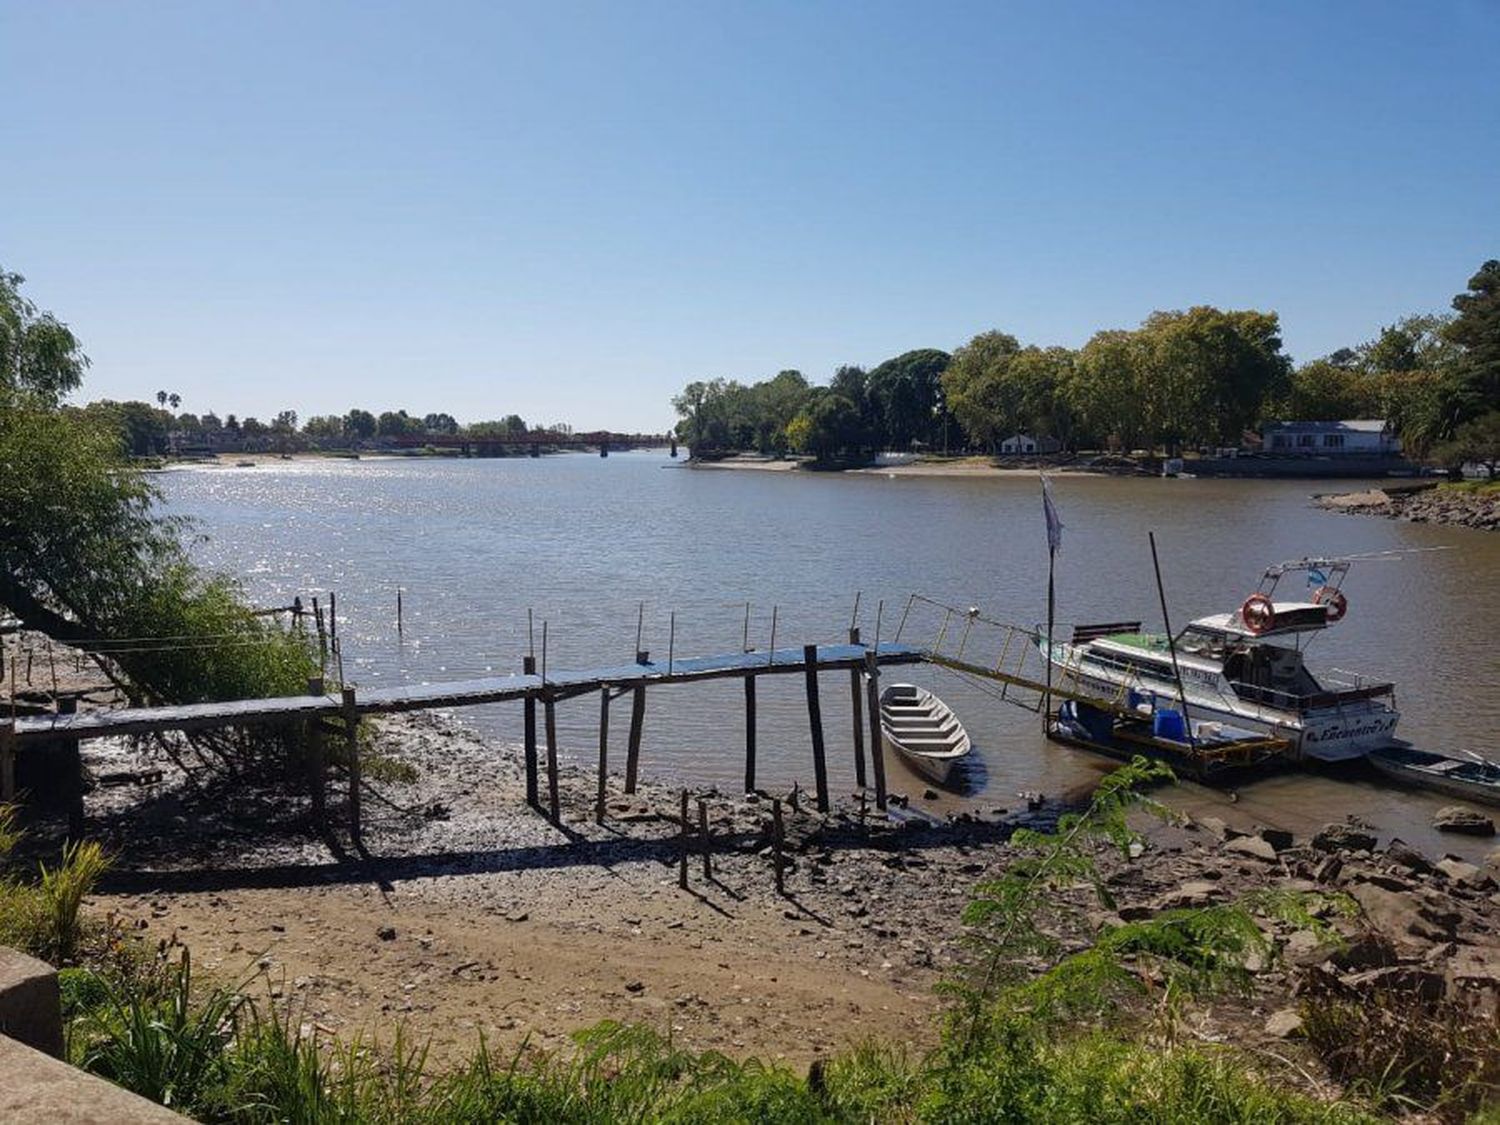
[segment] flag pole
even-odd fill
[[[1050,734],[1052,729],[1052,705],[1053,651],[1055,623],[1055,556],[1060,543],[1063,526],[1052,499],[1048,477],[1043,472],[1040,476],[1043,497],[1044,515],[1047,529],[1048,559],[1046,643],[1044,654],[1046,677],[1042,714],[1044,735]]]
[[[1055,616],[1055,591],[1054,578],[1056,553],[1049,540],[1047,595],[1047,646],[1045,655],[1046,675],[1046,691],[1044,697],[1043,720],[1043,735],[1050,735],[1052,728],[1052,715],[1053,643]]]

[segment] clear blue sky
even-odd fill
[[[1442,309],[1485,258],[1500,256],[1500,0],[1415,3],[659,4],[655,3],[0,3],[0,263],[29,277],[27,293],[78,329],[94,362],[84,397],[146,398],[162,387],[182,393],[185,409],[261,415],[392,408],[626,429],[666,427],[670,395],[693,377],[759,378],[793,366],[822,382],[840,362],[871,364],[912,347],[954,347],[982,329],[1002,328],[1030,343],[1080,345],[1099,327],[1131,327],[1153,310],[1200,303],[1279,310],[1289,351],[1300,361],[1364,339],[1402,313]]]

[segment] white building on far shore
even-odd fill
[[[1401,453],[1399,440],[1386,420],[1308,421],[1292,421],[1269,423],[1263,428],[1261,449],[1264,453],[1285,455],[1322,456],[1349,454],[1368,456],[1397,456]]]

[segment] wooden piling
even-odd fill
[[[687,789],[683,788],[680,794],[679,870],[678,881],[680,889],[688,889],[689,831],[688,806],[688,798]]]
[[[12,803],[16,796],[15,749],[16,743],[14,731],[14,719],[0,721],[0,803]]]
[[[856,785],[862,789],[867,785],[864,740],[863,699],[863,689],[860,670],[854,667],[850,672],[852,724]],[[859,644],[861,635],[858,627],[850,627],[849,638],[851,644]],[[858,596],[855,601],[857,614]]]
[[[319,831],[326,829],[326,764],[323,741],[321,719],[315,718],[304,723],[305,759],[310,799],[314,824]],[[323,676],[308,678],[308,695],[324,695],[326,689]]]
[[[774,799],[772,805],[772,842],[776,892],[780,894],[785,894],[784,871],[784,829],[781,799]]]
[[[527,803],[534,808],[539,806],[538,783],[538,758],[536,712],[535,696],[527,694],[523,702],[524,744],[524,759]],[[536,661],[534,656],[527,655],[522,658],[523,674],[534,675],[536,671]]]
[[[806,645],[803,650],[805,669],[805,679],[809,720],[813,754],[817,807],[820,812],[830,811],[825,754],[825,749],[817,675],[817,645]]]
[[[757,727],[756,704],[756,680],[754,675],[747,675],[744,680],[745,712],[745,761],[744,790],[747,794],[755,791],[756,780]]]
[[[65,738],[60,740],[58,748],[61,756],[68,814],[68,839],[76,843],[82,839],[84,832],[84,783],[79,739]],[[69,696],[56,700],[56,710],[58,715],[67,715],[77,713],[77,696]]]
[[[343,686],[342,691],[342,710],[346,728],[349,780],[349,828],[352,840],[356,843],[360,842],[362,835],[361,782],[361,768],[358,733],[359,720],[356,704],[356,689],[352,686]]]
[[[865,653],[866,708],[870,739],[870,758],[875,786],[877,809],[884,811],[887,806],[886,780],[879,712],[879,668],[876,653],[872,650]]]
[[[607,684],[601,688],[600,699],[599,747],[597,794],[595,815],[596,823],[603,825],[605,818],[607,776],[608,766],[608,733],[610,689]]]
[[[646,701],[645,688],[643,684],[632,690],[632,707],[627,749],[627,758],[624,788],[625,793],[633,795],[636,791]],[[637,652],[637,664],[646,664],[649,660],[649,652],[643,650]]]
[[[548,695],[543,700],[546,741],[546,764],[548,779],[550,817],[554,823],[560,823],[559,777],[556,732],[555,701]]]
[[[702,851],[702,859],[703,873],[705,880],[712,880],[711,849],[711,841],[707,801],[700,797],[697,801],[699,832]]]

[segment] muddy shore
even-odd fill
[[[775,892],[766,799],[705,792],[712,826],[711,879],[695,846],[686,891],[678,888],[678,789],[652,782],[626,798],[612,778],[605,825],[592,823],[594,780],[588,770],[564,770],[559,827],[527,808],[516,748],[484,742],[450,715],[418,715],[384,722],[380,751],[417,769],[414,783],[381,783],[367,801],[363,852],[340,833],[325,841],[308,834],[300,800],[246,797],[215,781],[197,795],[170,767],[156,785],[96,790],[89,798],[90,829],[117,853],[117,868],[94,901],[144,942],[180,940],[193,950],[195,963],[286,1005],[308,1030],[391,1040],[397,1026],[432,1045],[435,1061],[461,1058],[483,1037],[494,1048],[562,1046],[568,1032],[606,1018],[649,1023],[687,1045],[797,1064],[876,1035],[922,1048],[935,1040],[936,982],[962,955],[960,913],[976,882],[1002,871],[1016,853],[1008,839],[1018,821],[1046,826],[1059,809],[1020,805],[940,818],[919,813],[920,793],[886,822],[848,796],[822,817],[803,793],[787,817],[786,895]],[[1500,990],[1500,868],[1418,855],[1398,842],[1381,846],[1359,827],[1330,828],[1314,841],[1206,817],[1147,827],[1146,849],[1136,858],[1101,852],[1099,866],[1118,904],[1111,914],[1074,895],[1092,923],[1119,922],[1176,906],[1226,901],[1259,889],[1336,890],[1349,894],[1365,914],[1336,920],[1355,956],[1267,922],[1284,957],[1261,967],[1252,998],[1215,1005],[1194,1015],[1195,1034],[1255,1043],[1285,1035],[1286,1017],[1265,1027],[1314,967],[1339,989],[1410,984],[1460,991]],[[91,770],[119,773],[164,762],[122,744],[89,748]]]

